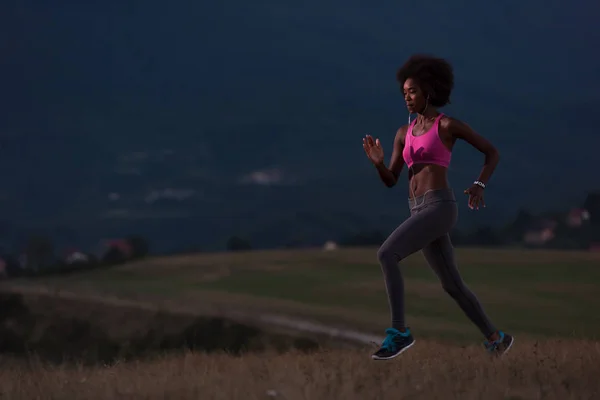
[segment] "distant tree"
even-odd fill
[[[127,255],[121,248],[114,246],[110,246],[107,250],[102,256],[101,260],[103,264],[109,265],[120,264],[125,262],[129,259]]]
[[[25,252],[27,259],[27,267],[35,271],[45,267],[53,263],[54,253],[54,247],[51,239],[43,235],[31,235],[27,241]]]
[[[143,237],[139,235],[132,235],[126,239],[129,243],[131,247],[132,251],[132,258],[135,259],[143,258],[148,255],[149,249],[149,245],[147,240]]]
[[[491,247],[500,246],[506,243],[505,242],[495,230],[489,226],[483,226],[478,228],[473,232],[467,236],[466,241],[469,245],[487,247]]]
[[[590,222],[595,226],[600,226],[600,192],[592,192],[587,194],[586,199],[582,207],[587,210],[590,214]]]
[[[506,242],[521,242],[528,229],[532,226],[536,219],[529,211],[524,209],[520,209],[517,214],[514,220],[510,223],[502,230],[501,234]]]
[[[242,251],[251,250],[252,248],[251,244],[249,241],[238,236],[233,236],[228,239],[227,244],[227,250],[230,251]]]
[[[4,254],[0,257],[4,260],[7,274],[9,278],[23,276],[24,272],[19,263],[18,259],[14,255],[8,254]]]

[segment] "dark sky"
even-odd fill
[[[0,5],[2,101],[4,110],[0,123],[0,164],[3,179],[0,218],[67,220],[85,215],[132,215],[143,204],[158,204],[154,199],[181,201],[187,194],[224,216],[242,212],[245,203],[234,195],[242,184],[247,195],[266,196],[281,210],[294,211],[294,202],[276,201],[278,185],[295,187],[308,198],[300,202],[322,208],[325,202],[340,203],[355,195],[361,199],[346,206],[360,214],[359,204],[384,204],[405,207],[405,183],[391,195],[383,191],[361,148],[361,137],[368,133],[381,137],[389,156],[394,133],[407,117],[395,77],[395,69],[413,52],[433,53],[448,58],[455,66],[456,86],[452,105],[443,111],[464,120],[495,143],[503,154],[501,164],[490,186],[488,203],[504,216],[522,205],[544,209],[582,201],[586,191],[600,187],[595,159],[600,143],[594,110],[600,96],[600,34],[596,18],[600,7],[587,0],[568,7],[564,1],[447,2],[439,0],[419,3],[316,0],[297,2],[282,0],[204,2],[200,1],[108,0],[76,1],[8,0]],[[483,157],[464,144],[457,148],[449,178],[458,191],[469,185],[481,166]],[[144,216],[164,212],[158,207],[144,211]]]

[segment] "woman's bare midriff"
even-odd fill
[[[432,164],[421,164],[417,165],[413,165],[409,170],[409,196],[411,197],[415,196],[418,197],[430,190],[445,189],[450,187],[447,177],[447,169],[441,166]]]

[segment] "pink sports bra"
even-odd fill
[[[433,164],[440,165],[447,168],[451,160],[451,152],[443,143],[439,136],[439,122],[443,115],[440,113],[429,130],[423,134],[418,136],[413,136],[412,133],[416,118],[408,128],[405,140],[405,143],[402,155],[409,169],[414,164]]]

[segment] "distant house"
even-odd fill
[[[69,265],[76,264],[85,264],[89,262],[89,256],[83,252],[76,249],[69,249],[66,253],[64,258],[64,262]]]
[[[327,241],[324,245],[323,249],[326,251],[330,251],[337,250],[338,246],[336,242],[332,241]]]
[[[557,226],[557,221],[550,219],[543,219],[538,221],[526,231],[523,238],[524,242],[530,245],[542,245],[555,237],[555,230]]]
[[[524,240],[527,244],[536,245],[542,245],[555,237],[554,230],[550,228],[546,228],[541,230],[532,230],[525,233]]]
[[[105,249],[101,257],[102,262],[112,264],[117,263],[121,263],[131,259],[133,255],[133,249],[131,245],[128,240],[122,239],[113,239],[105,242]]]
[[[2,280],[8,278],[7,264],[4,259],[0,258],[0,280]]]
[[[566,219],[566,223],[569,227],[573,228],[582,226],[584,222],[590,220],[590,213],[585,209],[581,208],[577,208],[571,210],[567,215]]]
[[[124,239],[115,239],[117,240],[112,240],[108,241],[107,246],[109,250],[112,249],[116,249],[120,251],[126,258],[130,258],[133,254],[133,250],[132,247],[128,241]]]

